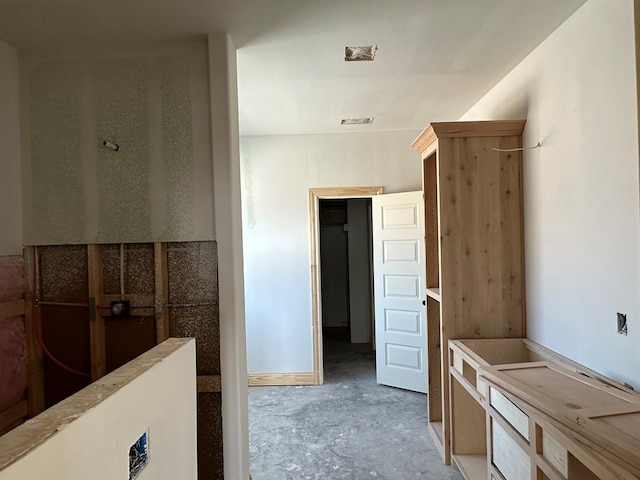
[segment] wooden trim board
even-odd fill
[[[457,137],[480,137],[517,136],[522,135],[524,128],[525,120],[504,120],[502,121],[482,121],[460,122],[434,122],[427,126],[412,143],[412,146],[416,151],[421,152],[429,145],[438,139]]]
[[[302,373],[272,373],[248,374],[248,386],[287,386],[310,385],[317,385],[315,372],[304,372]]]
[[[319,385],[323,384],[322,320],[321,303],[320,278],[319,239],[319,199],[325,199],[346,197],[353,198],[359,197],[363,198],[370,197],[383,193],[383,187],[379,186],[371,187],[309,188],[309,208],[310,242],[312,313],[313,355],[313,366],[314,384]]]

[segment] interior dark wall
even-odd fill
[[[348,327],[350,320],[349,285],[349,267],[348,234],[344,227],[347,223],[347,200],[320,200],[319,216],[320,226],[320,253],[322,310],[322,321],[323,327]]]
[[[348,329],[348,336],[353,343],[370,343],[372,336],[372,278],[371,225],[370,198],[345,198],[343,199],[321,199],[319,203],[320,245],[320,266],[322,317],[322,324],[325,329],[343,327]]]

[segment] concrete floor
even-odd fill
[[[427,432],[427,407],[425,395],[379,385],[375,381],[375,357],[367,346],[352,345],[325,335],[325,385],[314,387],[250,387],[249,392],[250,451],[251,472],[254,480],[350,479],[402,480],[412,478],[423,478],[433,480],[459,480],[463,477],[454,469],[443,464]]]

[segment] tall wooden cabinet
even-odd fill
[[[423,188],[425,200],[428,355],[429,388],[428,393],[430,432],[445,462],[450,464],[451,442],[448,339],[525,337],[525,323],[523,224],[521,136],[526,121],[492,121],[488,122],[463,122],[431,123],[411,145],[421,154],[423,165]]]

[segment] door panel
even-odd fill
[[[372,201],[375,313],[376,347],[376,370],[378,383],[420,392],[426,393],[428,382],[426,364],[426,319],[425,308],[422,303],[425,289],[423,205],[422,192],[403,193],[374,196]]]

